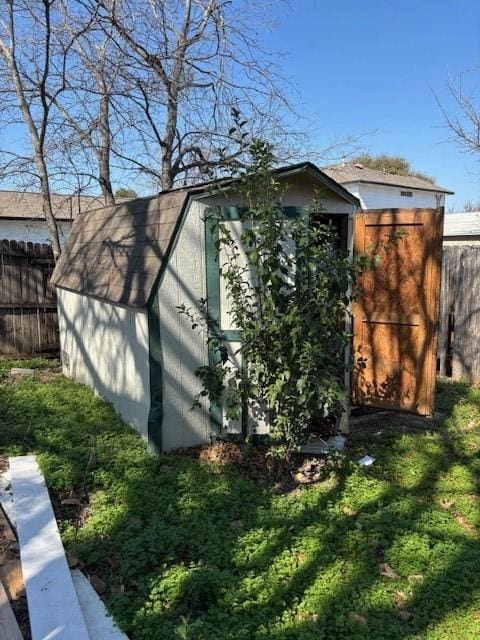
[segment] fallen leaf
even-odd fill
[[[408,599],[408,597],[403,591],[399,590],[396,590],[394,594],[394,600],[397,605],[401,605],[405,603]]]
[[[415,574],[408,576],[408,578],[407,579],[410,584],[419,583],[419,584],[423,583],[424,579],[423,575],[419,574]]]
[[[243,527],[243,520],[240,519],[240,520],[233,521],[231,524],[232,524],[232,527],[239,529]]]
[[[455,501],[450,499],[442,499],[440,502],[441,507],[448,510],[449,509],[455,504]]]
[[[460,526],[466,531],[471,534],[472,533],[474,533],[475,529],[468,522],[463,514],[459,513],[455,513],[455,519]]]
[[[382,563],[379,565],[379,569],[380,575],[387,577],[391,579],[398,579],[401,577],[386,563]]]
[[[311,619],[312,622],[316,623],[318,622],[320,618],[319,614],[312,614]]]
[[[365,625],[367,624],[367,621],[365,617],[355,612],[351,612],[349,615],[350,619],[360,624]]]
[[[472,420],[464,426],[461,430],[466,433],[473,431],[477,426],[477,424],[475,420]]]

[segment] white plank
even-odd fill
[[[71,571],[73,581],[91,640],[128,640],[127,636],[117,628],[113,619],[108,613],[104,604],[91,584],[84,574],[78,568]]]
[[[10,467],[17,517],[17,532],[19,541],[21,561],[29,611],[32,640],[90,640],[77,597],[54,515],[47,488],[34,456],[10,457]]]
[[[11,477],[10,470],[8,469],[0,474],[0,504],[4,511],[12,527],[16,529],[16,519],[15,504],[11,487]]]
[[[23,640],[23,636],[18,625],[16,618],[11,607],[11,605],[1,580],[0,581],[0,640]]]

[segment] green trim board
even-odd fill
[[[155,287],[155,292],[153,297],[149,302],[147,306],[148,334],[149,358],[150,407],[148,419],[147,441],[148,449],[153,453],[162,453],[163,394],[162,346],[161,342],[160,321],[158,290],[158,282]]]

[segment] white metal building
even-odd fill
[[[445,205],[445,196],[454,194],[450,190],[414,176],[402,176],[368,168],[358,163],[343,163],[324,168],[324,172],[342,185],[359,200],[363,209],[406,208],[437,208]]]
[[[201,386],[194,372],[199,366],[208,362],[209,355],[203,337],[192,329],[189,321],[178,312],[178,304],[199,308],[199,299],[208,298],[208,315],[215,319],[226,340],[234,346],[239,337],[229,323],[228,304],[218,269],[219,261],[209,228],[208,208],[213,206],[222,213],[225,224],[237,225],[240,202],[232,193],[232,181],[220,181],[213,184],[173,190],[162,194],[88,212],[76,219],[66,246],[54,272],[53,282],[57,287],[59,320],[63,368],[65,374],[92,387],[113,405],[123,418],[142,434],[152,450],[167,450],[208,442],[212,433],[223,427],[224,418],[208,412],[206,408],[192,410],[193,398]],[[299,212],[312,201],[318,188],[322,190],[322,202],[326,215],[336,222],[344,247],[351,250],[353,213],[359,208],[358,199],[309,162],[277,170],[277,178],[286,184],[284,207]]]
[[[447,214],[444,219],[444,227],[443,242],[444,246],[459,245],[475,245],[480,246],[480,211],[474,212],[463,212]]]

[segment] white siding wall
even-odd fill
[[[179,314],[176,307],[181,304],[198,309],[200,299],[206,297],[206,268],[205,261],[204,206],[197,202],[192,202],[174,248],[159,288],[160,337],[162,346],[163,404],[162,441],[164,450],[187,446],[191,446],[209,441],[210,429],[209,415],[205,405],[200,409],[192,409],[193,398],[200,388],[200,383],[194,372],[199,366],[208,363],[208,355],[204,335],[192,330],[191,324],[184,316]]]
[[[443,194],[400,187],[357,183],[343,185],[360,200],[363,209],[400,208],[436,208],[445,204],[445,196]],[[400,196],[400,191],[412,191],[412,197]],[[437,202],[437,194],[440,200]]]
[[[64,374],[91,387],[100,395],[112,404],[125,421],[130,424],[146,438],[150,402],[149,387],[148,325],[146,313],[57,288],[60,336]]]
[[[0,240],[4,239],[37,243],[43,243],[50,244],[50,238],[48,228],[45,222],[41,221],[19,220],[9,220],[0,218]],[[64,245],[71,227],[71,222],[63,222],[59,224],[60,244]]]

